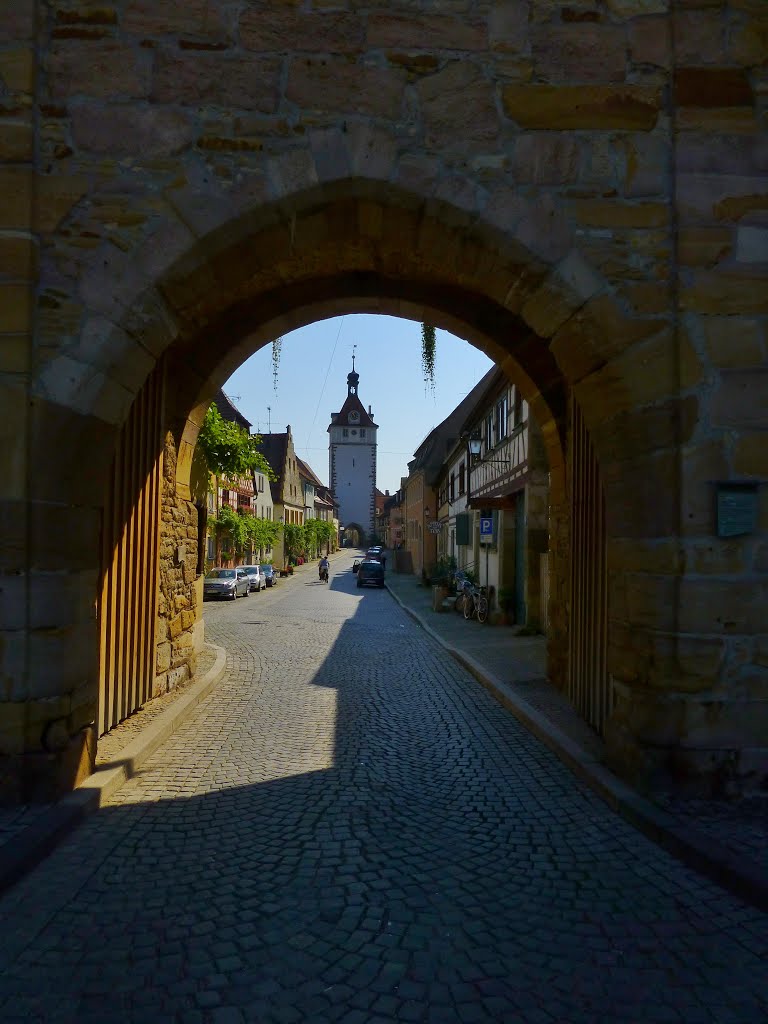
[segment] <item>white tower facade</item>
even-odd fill
[[[355,372],[353,356],[353,369],[347,378],[348,394],[340,412],[332,414],[329,431],[329,483],[339,507],[339,522],[349,537],[355,530],[360,533],[360,544],[367,544],[375,530],[375,516],[377,426],[373,420],[370,408],[366,411],[358,396],[359,375]]]

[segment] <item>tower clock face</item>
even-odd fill
[[[351,411],[349,414],[349,420],[350,424],[355,424],[359,422],[359,412],[355,411]]]

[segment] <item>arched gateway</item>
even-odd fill
[[[238,364],[274,337],[323,316],[377,310],[443,326],[486,351],[521,388],[543,430],[551,473],[551,674],[567,684],[570,568],[568,418],[577,407],[597,459],[605,497],[608,604],[607,663],[616,696],[605,734],[613,766],[640,783],[664,772],[737,786],[766,780],[768,720],[766,339],[765,116],[766,13],[761,4],[624,0],[563,5],[546,1],[450,4],[450,12],[415,13],[410,2],[326,12],[272,4],[126,0],[102,9],[26,2],[10,5],[0,33],[0,73],[4,86],[0,251],[2,302],[2,639],[0,643],[0,775],[5,798],[35,797],[71,785],[91,763],[97,707],[110,724],[99,678],[126,692],[194,664],[197,517],[189,478],[197,429],[210,398]]]

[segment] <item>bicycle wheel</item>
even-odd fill
[[[454,608],[457,614],[463,614],[465,597],[464,592],[460,592],[457,596],[455,601]]]
[[[465,596],[463,611],[464,617],[466,620],[470,620],[472,618],[474,611],[474,598],[470,595]]]
[[[488,617],[488,600],[482,596],[478,598],[477,605],[477,617],[479,622],[484,623]]]

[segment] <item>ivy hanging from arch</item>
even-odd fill
[[[434,392],[435,386],[435,365],[436,343],[436,331],[434,326],[422,323],[421,327],[422,349],[422,366],[425,383],[430,390]]]
[[[277,393],[279,368],[282,344],[282,337],[272,340],[272,360],[273,386],[275,393]]]

